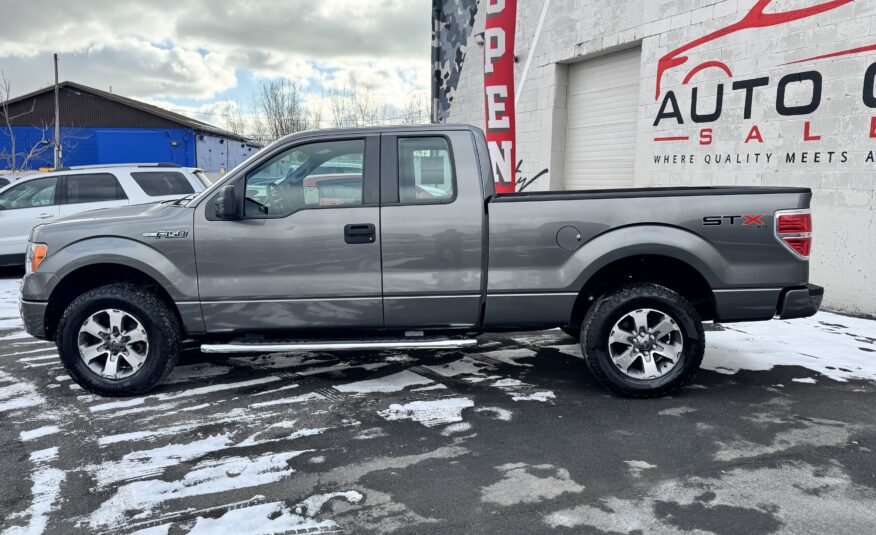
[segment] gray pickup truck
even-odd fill
[[[38,338],[56,341],[63,363],[82,388],[107,396],[148,392],[173,369],[183,340],[197,340],[207,353],[252,353],[322,350],[461,348],[475,345],[479,333],[561,328],[580,341],[587,366],[599,381],[616,393],[638,397],[664,396],[687,383],[700,365],[705,347],[702,321],[731,322],[812,316],[819,309],[824,290],[808,283],[811,237],[810,190],[801,188],[701,187],[496,194],[488,148],[481,130],[467,126],[436,125],[319,131],[291,135],[269,146],[205,191],[187,199],[83,213],[32,230],[19,306],[28,332]]]

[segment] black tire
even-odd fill
[[[61,360],[72,378],[86,390],[104,396],[125,396],[141,394],[151,390],[168,375],[175,365],[180,352],[181,328],[175,312],[158,296],[152,291],[130,283],[115,283],[87,291],[75,299],[64,312],[59,323],[56,342]],[[79,345],[79,331],[85,321],[93,314],[106,309],[115,309],[135,316],[142,324],[148,338],[148,349],[145,360],[140,368],[130,376],[120,379],[110,379],[103,377],[88,367],[80,356]]]
[[[581,329],[581,345],[586,364],[596,379],[610,391],[626,397],[647,398],[666,396],[680,389],[690,381],[702,362],[705,346],[705,339],[701,318],[693,306],[679,294],[665,287],[654,284],[632,284],[620,288],[597,299],[586,315]],[[626,314],[646,308],[652,309],[667,315],[675,321],[681,332],[683,343],[681,357],[672,369],[663,376],[648,380],[633,378],[623,372],[615,365],[609,352],[609,338],[614,327]]]

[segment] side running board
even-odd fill
[[[310,340],[266,341],[234,341],[223,344],[201,344],[201,351],[205,353],[266,353],[308,351],[340,351],[363,350],[410,349],[448,349],[472,347],[478,344],[477,338],[430,338],[418,337],[416,338],[402,338],[357,340],[317,341]]]

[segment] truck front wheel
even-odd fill
[[[681,388],[689,382],[700,365],[704,354],[705,340],[701,319],[693,306],[679,294],[665,287],[653,284],[630,284],[598,298],[585,317],[581,332],[582,350],[588,367],[597,380],[610,390],[623,396],[643,398],[665,396]]]
[[[170,373],[176,363],[180,348],[180,328],[178,319],[168,305],[153,292],[130,283],[115,283],[87,291],[75,299],[64,312],[58,325],[57,344],[61,359],[72,378],[87,391],[106,396],[122,396],[139,394],[149,391]]]

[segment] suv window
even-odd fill
[[[285,217],[303,208],[333,206],[353,206],[362,204],[363,190],[362,172],[364,160],[365,141],[361,139],[321,142],[297,146],[280,154],[246,176],[246,199],[245,214],[247,218],[274,217]]]
[[[186,178],[182,173],[169,171],[162,171],[160,172],[132,172],[131,175],[134,180],[147,195],[153,197],[175,195],[187,195],[195,193],[194,189]]]
[[[442,137],[413,137],[398,139],[399,176],[399,198],[402,203],[417,204],[439,203],[451,201],[455,196],[455,184],[450,150],[446,139]]]
[[[0,197],[0,208],[5,209],[18,209],[49,206],[55,204],[55,194],[58,178],[56,177],[46,177],[25,182],[12,187],[4,192]]]
[[[66,179],[66,204],[71,204],[125,200],[127,196],[115,176],[107,173],[101,174],[90,174],[68,175]]]

